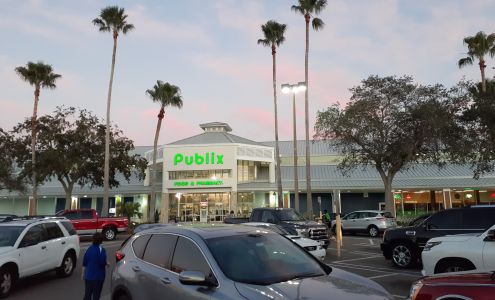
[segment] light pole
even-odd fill
[[[296,107],[295,94],[301,91],[305,91],[306,87],[305,82],[300,82],[297,84],[282,84],[281,86],[282,92],[286,94],[291,93],[293,94],[293,152],[294,152],[293,156],[294,164],[294,183],[295,205],[295,209],[298,213],[300,209],[299,197],[298,178],[298,166],[297,159],[298,161],[297,149],[297,145],[296,122]]]

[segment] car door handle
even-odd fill
[[[64,245],[67,243],[64,241],[62,241],[61,244]]]
[[[138,266],[133,266],[132,269],[133,271],[137,272],[141,271],[141,268]]]
[[[165,277],[166,278],[162,278],[160,279],[163,284],[170,284],[171,283],[170,279]]]
[[[46,249],[46,246],[41,246],[41,249]]]

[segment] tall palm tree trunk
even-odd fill
[[[309,41],[309,25],[310,17],[307,13],[305,16],[306,26],[306,38],[305,61],[305,82],[306,86],[305,95],[305,121],[306,155],[306,178],[307,200],[307,212],[310,218],[312,218],[313,214],[312,192],[311,189],[311,177],[310,156],[309,133],[309,106],[308,93],[309,89],[308,80],[308,63]]]
[[[293,141],[294,163],[294,185],[295,205],[295,209],[298,213],[300,209],[299,197],[298,178],[298,165],[297,144],[296,123],[296,103],[295,94],[293,91]]]
[[[278,202],[278,207],[283,207],[282,183],[281,179],[280,160],[279,150],[278,127],[278,119],[277,104],[276,81],[276,49],[275,45],[272,45],[273,72],[273,81],[274,103],[275,125],[275,138],[276,146],[275,144],[276,166],[276,178],[277,182]]]
[[[111,72],[108,92],[107,103],[106,123],[105,140],[105,148],[104,171],[104,196],[102,208],[102,216],[108,216],[109,205],[108,201],[109,195],[109,171],[110,149],[110,117],[111,97],[113,81],[116,55],[117,41],[118,34],[114,31],[113,36],[114,43],[113,47],[112,58]]]
[[[35,95],[32,122],[31,142],[32,160],[32,198],[30,202],[28,214],[31,215],[37,215],[37,187],[38,189],[36,166],[36,132],[37,114],[39,99],[40,91],[40,87],[36,86],[35,88],[34,97]]]
[[[482,58],[479,62],[480,72],[481,70],[481,76],[482,92],[486,92],[486,86],[485,71],[486,65],[484,60]]]
[[[154,141],[153,161],[151,170],[150,171],[151,198],[149,202],[149,212],[148,221],[154,224],[155,220],[154,217],[155,213],[156,199],[156,182],[155,184],[156,177],[156,173],[157,165],[156,167],[157,153],[157,146],[162,122],[164,115],[164,107],[162,106],[158,115],[158,119],[157,124]],[[168,207],[166,205],[166,210]],[[169,220],[164,220],[167,222]]]

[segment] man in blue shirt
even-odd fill
[[[106,250],[101,246],[103,239],[102,233],[95,233],[93,236],[93,241],[91,246],[87,250],[84,256],[82,271],[82,276],[85,281],[85,291],[84,300],[99,300],[105,277],[107,263]]]

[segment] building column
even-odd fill
[[[434,190],[430,190],[430,200],[431,210],[433,213],[436,209],[436,194]]]
[[[159,222],[162,223],[168,223],[169,221],[169,201],[170,203],[169,196],[171,194],[167,193],[161,193],[161,205],[160,210],[161,212]],[[154,215],[154,211],[149,213],[153,213]]]
[[[453,207],[452,206],[451,192],[450,188],[445,188],[447,189],[443,189],[443,195],[444,205],[444,209],[448,209]]]
[[[235,215],[237,216],[239,212],[238,213],[237,206],[237,197],[238,193],[235,191],[231,191],[229,195],[230,195],[229,210],[229,214],[230,212],[230,211],[234,211]]]
[[[475,195],[476,205],[480,205],[481,204],[480,197],[480,192],[479,190],[475,190],[474,193]]]

